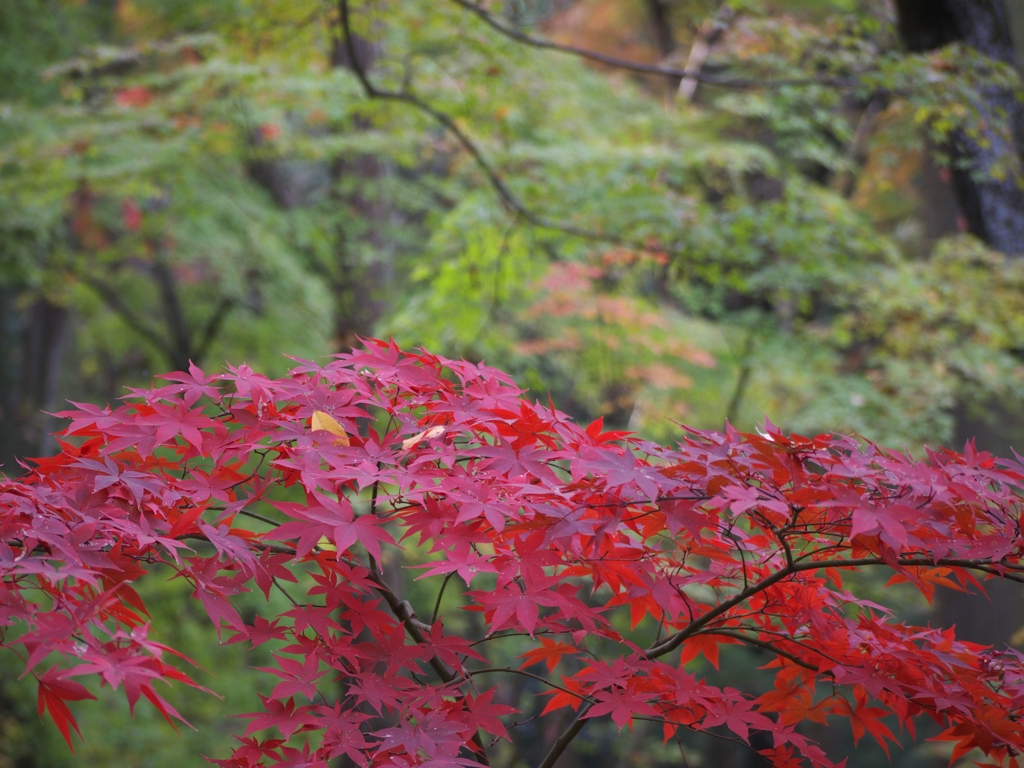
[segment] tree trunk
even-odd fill
[[[0,471],[9,476],[20,474],[16,459],[51,454],[56,446],[50,433],[53,429],[52,419],[42,411],[56,409],[61,364],[69,330],[67,310],[40,297],[24,312],[17,312],[17,289],[0,286],[0,465]]]
[[[1012,92],[991,88],[982,91],[977,105],[983,118],[994,125],[1004,114],[1010,122],[1012,135],[1008,136],[996,130],[989,130],[981,141],[960,132],[953,136],[949,148],[954,159],[971,168],[954,170],[953,179],[959,205],[970,231],[995,249],[1010,255],[1024,255],[1024,193],[1018,168],[1001,179],[990,174],[991,170],[1008,158],[1020,159],[1024,148],[1024,109]],[[897,0],[900,33],[906,47],[913,52],[933,50],[954,42],[961,42],[974,48],[986,56],[1006,64],[1016,64],[1012,28],[1018,12],[1012,18],[1002,0]],[[1011,4],[1020,0],[1006,0]]]
[[[381,194],[380,183],[387,173],[387,159],[363,153],[354,156],[337,158],[331,169],[335,182],[351,179],[357,182],[348,194],[336,195],[339,204],[349,207],[363,226],[358,231],[340,232],[336,249],[336,276],[337,284],[334,319],[334,345],[337,352],[349,351],[358,344],[358,337],[368,335],[389,307],[389,294],[394,282],[394,266],[388,254],[385,231],[392,214],[392,207]],[[356,62],[350,60],[348,48],[340,38],[336,41],[331,59],[332,66],[353,69],[356,64],[363,72],[369,72],[380,53],[378,45],[356,35],[352,41]],[[370,259],[360,257],[360,246],[368,246],[373,255]],[[357,123],[357,130],[365,127]]]
[[[668,0],[646,0],[646,4],[651,26],[653,40],[661,58],[665,59],[675,50],[675,43],[673,30],[669,16],[670,9]]]

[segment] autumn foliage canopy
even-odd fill
[[[300,360],[288,378],[271,380],[243,366],[209,377],[197,368],[165,376],[163,386],[134,392],[117,408],[77,405],[56,457],[37,460],[27,476],[0,482],[0,629],[39,686],[39,701],[68,739],[76,725],[67,702],[92,698],[85,677],[123,690],[132,708],[143,696],[171,721],[181,718],[154,684],[195,685],[172,649],[150,638],[146,608],[132,584],[147,575],[187,579],[225,642],[277,642],[262,711],[243,714],[249,725],[233,755],[209,756],[221,766],[323,766],[342,754],[360,766],[487,766],[487,750],[516,717],[500,695],[502,676],[527,674],[545,685],[545,713],[569,708],[568,726],[551,745],[541,768],[549,768],[590,719],[609,718],[621,728],[643,719],[662,724],[666,740],[685,728],[755,743],[773,766],[834,764],[798,727],[805,720],[841,724],[886,746],[923,716],[938,722],[956,757],[978,747],[996,763],[1009,764],[1024,746],[1024,657],[1010,649],[990,649],[957,640],[951,631],[903,625],[887,609],[844,590],[845,573],[880,567],[930,596],[936,587],[964,588],[990,577],[1023,578],[1021,517],[1024,465],[975,453],[934,452],[923,462],[849,437],[785,435],[770,425],[760,434],[692,432],[674,449],[574,422],[547,403],[530,403],[507,376],[487,367],[371,343],[324,366]],[[380,563],[404,548],[420,553],[407,562],[440,590],[464,584],[463,609],[474,613],[479,637],[452,634],[434,605],[410,605],[386,579]],[[770,652],[774,686],[767,694],[719,687],[694,673],[698,654],[715,664],[722,644],[745,644]],[[231,598],[249,590],[287,593],[289,610],[244,622]],[[527,648],[518,667],[494,666],[487,654],[505,641]],[[629,634],[643,621],[658,626],[656,640],[642,648]]]

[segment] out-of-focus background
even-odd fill
[[[1005,454],[1024,443],[1024,119],[1018,70],[1024,60],[1024,2],[1007,0],[482,0],[477,8],[452,0],[349,0],[353,46],[344,45],[340,4],[318,0],[1,0],[0,5],[0,461],[9,475],[20,471],[17,459],[54,452],[55,411],[67,400],[108,403],[166,370],[242,363],[281,376],[295,357],[322,358],[375,335],[504,368],[533,393],[577,417],[671,441],[683,425],[751,430],[763,417],[796,432],[850,431],[917,455],[975,437],[979,448]],[[133,720],[114,697],[75,709],[87,738],[73,758],[54,728],[37,720],[32,685],[15,679],[13,660],[0,657],[0,768],[200,765],[199,755],[221,756],[243,723],[223,715],[255,709],[260,654],[219,645],[180,581],[146,586],[160,637],[196,658],[226,701],[181,692],[173,701],[199,728],[179,736],[142,706]],[[1024,644],[1024,603],[1018,590],[996,587],[987,600],[942,594],[932,606],[908,597],[900,607],[908,621],[954,624],[967,640]],[[652,732],[618,733],[608,723],[563,758],[566,768],[680,765],[679,751]],[[524,44],[516,34],[695,75],[647,75]],[[690,765],[758,766],[758,759],[719,742],[693,741]],[[518,729],[504,764],[524,768],[537,762],[547,735],[542,724]],[[821,732],[832,753],[851,752],[851,766],[877,766],[886,757],[864,742],[853,752],[848,733]],[[898,767],[946,765],[942,746],[922,742],[892,756]],[[402,99],[367,98],[359,72]]]

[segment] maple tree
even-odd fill
[[[240,365],[212,377],[198,369],[167,375],[163,385],[135,391],[117,408],[76,405],[55,457],[36,460],[29,474],[0,484],[0,621],[4,642],[38,681],[40,714],[47,710],[68,742],[77,724],[67,703],[94,697],[80,678],[122,688],[132,709],[143,696],[170,721],[184,719],[155,687],[159,681],[200,687],[174,663],[175,650],[150,638],[146,607],[132,584],[147,574],[186,579],[226,643],[277,644],[263,711],[244,714],[249,726],[232,756],[208,758],[220,766],[322,766],[343,754],[360,766],[487,766],[489,741],[507,737],[514,709],[501,701],[500,676],[525,675],[546,686],[544,714],[569,707],[575,714],[540,765],[549,768],[591,719],[607,716],[620,728],[642,719],[662,724],[666,741],[684,728],[751,743],[754,732],[771,737],[760,753],[775,766],[834,764],[799,728],[801,721],[848,720],[856,740],[868,734],[884,746],[896,741],[890,718],[914,735],[919,714],[939,722],[956,758],[977,747],[998,764],[1011,764],[1024,744],[1024,655],[958,641],[952,631],[904,625],[885,607],[859,598],[843,587],[844,572],[879,566],[931,596],[937,586],[962,590],[992,576],[1023,581],[1021,516],[1024,464],[975,452],[934,451],[923,462],[851,437],[786,435],[769,423],[758,434],[692,432],[674,449],[572,421],[549,404],[530,403],[507,375],[493,369],[374,341],[323,366],[300,359],[289,377],[273,380]],[[717,667],[720,645],[744,644],[770,652],[774,687],[763,694],[714,685],[686,667],[700,654]],[[388,583],[380,564],[404,546],[427,553],[418,578],[439,582],[435,604],[412,606]],[[288,595],[289,610],[244,621],[231,598],[251,589]],[[464,582],[463,607],[476,616],[477,636],[448,632],[438,607],[457,581]],[[494,648],[509,640],[529,643],[518,667],[494,665]],[[657,639],[643,647],[634,632],[643,621],[657,623]]]

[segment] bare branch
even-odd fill
[[[173,349],[172,363],[176,369],[185,370],[188,366],[188,361],[191,356],[191,333],[177,292],[177,282],[164,256],[162,245],[158,243],[154,249],[153,271],[164,307],[164,314],[167,322]]]
[[[113,287],[95,277],[88,275],[82,275],[80,279],[102,299],[109,309],[122,318],[133,330],[155,346],[172,362],[172,354],[168,351],[169,343],[131,310]]]
[[[769,81],[745,78],[722,78],[704,73],[698,68],[680,68],[645,64],[618,58],[575,46],[561,44],[535,37],[505,25],[483,8],[470,0],[451,0],[456,4],[473,13],[493,29],[510,38],[531,47],[559,52],[580,57],[611,67],[639,73],[700,82],[727,88],[741,89],[820,85],[848,88],[859,86],[858,81],[838,78],[798,78],[773,80]]]
[[[448,582],[455,573],[454,571],[447,573],[438,592],[434,608],[431,619],[431,624],[433,624],[437,619],[443,595]]]
[[[223,297],[203,329],[202,337],[194,350],[195,358],[194,362],[198,363],[204,358],[228,314],[234,306],[234,300],[228,297]]]
[[[391,100],[408,104],[426,114],[448,131],[471,157],[484,174],[491,186],[507,209],[539,228],[550,229],[583,239],[616,244],[624,244],[621,238],[577,227],[549,219],[528,208],[511,190],[477,145],[455,122],[450,116],[442,112],[411,92],[383,90],[376,87],[369,78],[368,74],[358,58],[351,26],[348,0],[338,0],[339,19],[345,48],[351,68],[360,82],[367,97],[373,99]]]

